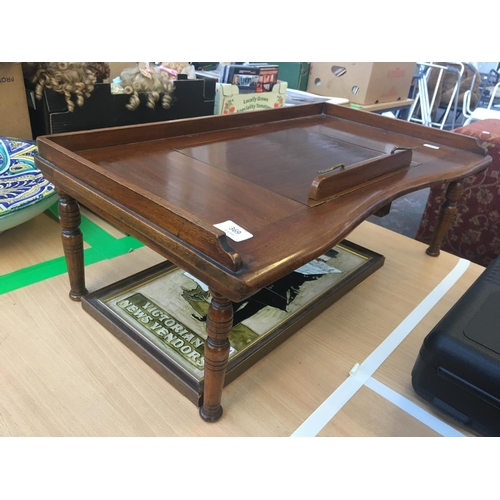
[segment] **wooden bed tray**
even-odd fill
[[[364,220],[401,195],[439,183],[451,182],[442,218],[429,252],[436,255],[460,192],[461,180],[486,168],[492,160],[473,138],[327,103],[319,103],[278,109],[79,132],[39,137],[37,165],[58,190],[61,200],[59,209],[71,288],[70,296],[76,300],[86,294],[78,201],[135,237],[209,286],[213,299],[207,329],[206,358],[216,363],[205,367],[205,398],[201,416],[209,421],[220,417],[224,354],[229,348],[226,341],[232,325],[230,301],[240,302],[332,248]],[[214,225],[225,222],[250,237],[238,242]]]
[[[441,181],[459,179],[482,169],[488,160],[484,151],[474,139],[331,104],[320,103],[283,109],[192,119],[40,137],[38,166],[55,185],[68,182],[78,184],[85,195],[81,201],[92,209],[112,215],[114,211],[108,204],[128,207],[119,222],[141,229],[140,219],[148,220],[147,236],[163,247],[168,247],[172,238],[219,269],[218,273],[234,273],[244,268],[248,276],[279,261],[271,279],[276,279],[332,247],[364,219],[400,195]],[[212,225],[232,220],[253,235],[252,239],[236,243]],[[337,164],[347,165],[344,171],[318,174]],[[305,224],[308,231],[307,243],[295,235]],[[185,263],[169,252],[168,257],[181,266]],[[416,148],[401,151],[391,155],[393,148]],[[402,159],[389,165],[385,159]],[[261,285],[252,283],[250,293]],[[293,262],[288,263],[289,253],[294,255]],[[290,240],[284,249],[281,242]]]

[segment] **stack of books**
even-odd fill
[[[268,92],[272,91],[273,87],[278,81],[278,65],[260,64],[225,64],[221,66],[219,82],[237,85],[240,93],[255,93]]]

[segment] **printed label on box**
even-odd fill
[[[237,86],[235,85],[217,83],[216,88],[215,105],[214,114],[229,114],[241,112],[278,108],[285,106],[287,84],[284,82],[280,82],[274,86],[273,90],[269,92],[251,93],[241,94]]]

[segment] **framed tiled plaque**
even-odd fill
[[[196,405],[200,405],[203,396],[205,321],[211,297],[207,286],[188,273],[167,261],[88,295],[82,299],[83,308],[94,317]],[[230,338],[231,348],[225,381],[226,385],[320,313],[382,266],[384,262],[383,256],[345,240],[331,250],[263,289],[242,303],[233,303],[234,317],[233,329]]]

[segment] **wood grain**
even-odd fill
[[[78,201],[210,286],[214,303],[213,313],[226,303],[242,301],[332,248],[364,220],[399,196],[437,183],[461,181],[464,177],[484,170],[491,161],[484,148],[470,138],[433,130],[342,107],[325,104],[250,114],[239,117],[207,117],[157,125],[124,127],[105,130],[98,136],[91,132],[37,138],[39,153],[35,163],[59,192],[62,235],[71,287],[70,296],[75,301],[87,293],[84,276],[82,239],[79,227]],[[212,332],[208,321],[205,351],[210,362],[205,367],[205,393],[210,399],[202,408],[203,418],[215,419],[220,416],[223,381],[229,350],[226,339],[230,331]],[[213,225],[226,221],[250,233],[250,239],[235,241]],[[317,173],[332,168],[332,163],[346,165],[346,172],[339,173],[340,191],[335,190],[334,176],[318,177]],[[442,217],[432,249],[439,247],[446,228],[447,218]],[[411,164],[412,150],[422,149]],[[311,207],[310,198],[319,204]],[[229,312],[223,324],[229,324]]]
[[[57,185],[126,232],[133,235],[232,300],[241,301],[334,246],[363,220],[403,194],[445,181],[455,181],[486,168],[491,160],[474,139],[456,134],[433,130],[361,111],[327,104],[281,109],[276,113],[266,111],[228,117],[207,117],[168,123],[107,129],[98,134],[93,132],[56,135],[38,139],[40,154],[37,165]],[[340,162],[358,162],[389,153],[396,147],[413,148],[413,167],[393,175],[377,177],[367,185],[347,192],[313,208],[308,206],[309,189],[318,172]],[[250,240],[235,243],[212,225],[229,219],[253,234]]]

